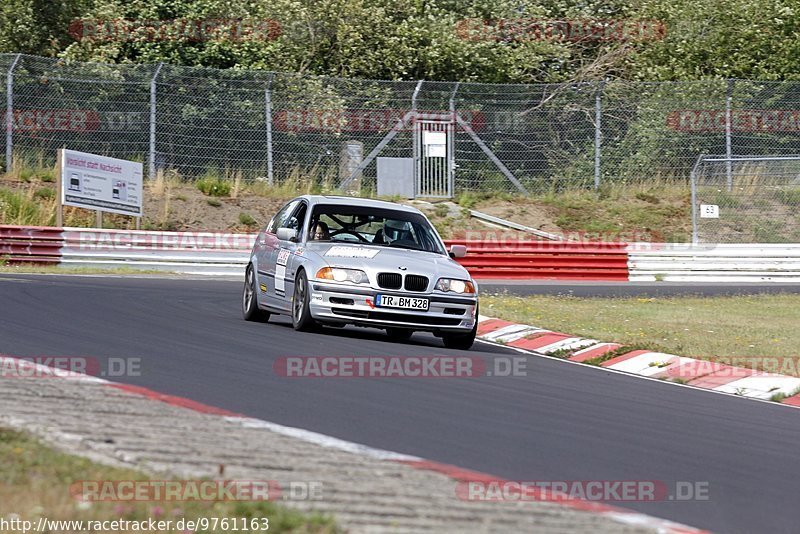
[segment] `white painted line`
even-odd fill
[[[487,334],[481,337],[494,341],[500,338],[523,331],[527,331],[536,328],[531,326],[514,324],[499,329]]]
[[[758,374],[751,376],[745,377],[714,388],[715,391],[731,393],[741,396],[751,398],[755,398],[767,400],[780,393],[787,395],[795,392],[800,386],[800,378],[773,374]]]
[[[507,343],[521,339],[532,334],[550,332],[540,328],[532,327],[528,327],[530,328],[520,330],[516,332],[495,337],[493,337],[493,340],[499,343]]]
[[[328,448],[332,448],[355,454],[360,454],[381,460],[404,461],[419,461],[423,458],[374,448],[307,430],[291,427],[253,418],[226,416],[224,418],[230,422],[238,424],[246,428],[261,429],[268,430],[283,435]]]
[[[598,341],[577,337],[568,337],[541,347],[534,349],[538,352],[541,352],[547,354],[563,349],[570,349],[576,347],[580,347],[594,344]]]
[[[669,367],[695,361],[692,359],[664,353],[654,352],[648,352],[620,362],[607,367],[643,376],[652,376],[662,372]]]
[[[25,359],[8,356],[0,356],[0,376],[5,376],[24,379],[27,378],[42,378],[46,377],[61,378],[72,381],[87,383],[106,384],[110,381],[97,377],[35,363]]]
[[[575,352],[572,357],[578,356],[597,349],[608,346],[617,345],[613,343],[602,342],[598,342],[592,345]]]

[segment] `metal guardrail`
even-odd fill
[[[630,281],[719,282],[800,282],[800,244],[726,244],[704,245],[666,244],[641,244],[628,246]]]
[[[476,279],[559,279],[566,280],[760,282],[800,282],[800,244],[762,245],[691,245],[683,244],[522,241],[502,242],[453,240],[446,244],[464,244],[470,253],[460,261]],[[201,232],[161,232],[66,228],[0,226],[0,258],[10,264],[28,263],[96,268],[112,268],[123,267],[140,270],[156,270],[180,273],[218,275],[241,275],[256,235]]]
[[[240,275],[256,235],[197,232],[159,232],[66,228],[29,228],[0,226],[0,255],[9,263],[44,263],[78,267],[101,268],[125,267],[135,269],[211,275]],[[477,241],[450,241],[446,244],[465,244],[471,253],[460,261],[476,278],[527,279],[627,280],[627,254],[624,244],[542,242],[536,241],[515,242],[507,246]]]
[[[449,241],[448,244],[462,244],[467,246],[469,254],[459,262],[466,267],[473,277],[491,279],[544,279],[628,281],[628,255],[625,243],[561,242],[543,241],[514,241],[507,243],[472,241]]]

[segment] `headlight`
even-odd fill
[[[321,279],[331,280],[339,282],[349,282],[357,284],[368,283],[368,278],[365,272],[361,270],[330,267],[325,267],[317,271],[316,278]]]
[[[445,292],[452,292],[462,294],[475,294],[475,287],[473,282],[455,279],[442,278],[437,281],[436,288],[437,290]]]

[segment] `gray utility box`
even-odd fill
[[[377,157],[377,196],[399,196],[402,198],[415,198],[415,189],[413,163],[413,158]]]

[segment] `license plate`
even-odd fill
[[[376,306],[381,307],[386,307],[422,310],[427,311],[429,306],[429,299],[425,298],[404,297],[400,296],[386,295],[378,294],[376,297]]]

